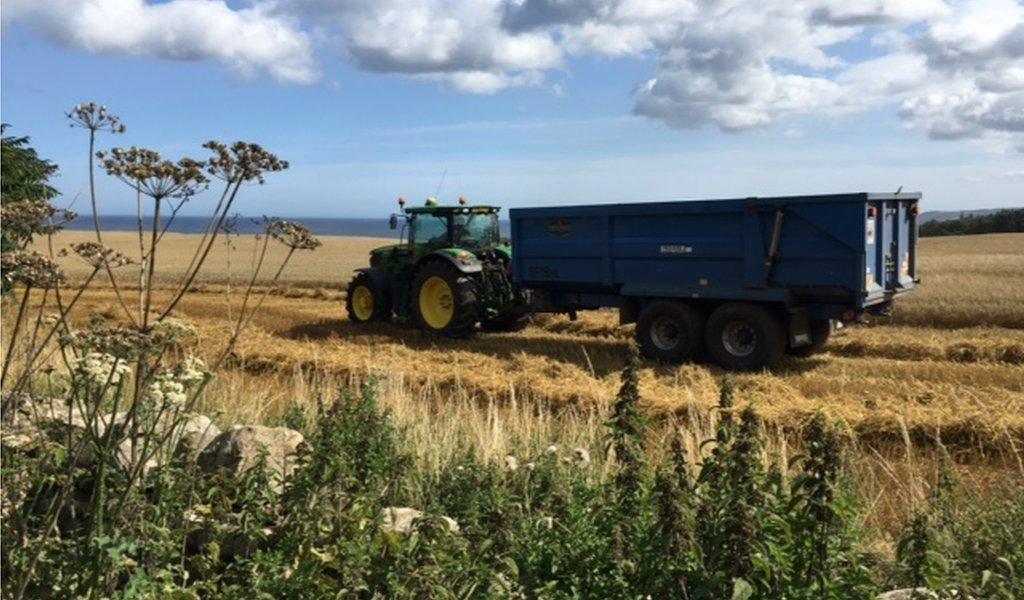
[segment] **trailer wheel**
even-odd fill
[[[360,324],[377,321],[386,321],[390,316],[391,308],[387,290],[383,289],[376,283],[371,275],[365,272],[361,272],[352,279],[347,289],[346,306],[349,318],[353,323]]]
[[[451,338],[464,338],[472,334],[479,319],[479,314],[476,287],[471,279],[457,270],[449,263],[441,261],[431,261],[421,267],[414,280],[412,298],[416,319],[423,330],[433,334]]]
[[[708,321],[705,334],[708,351],[715,362],[725,367],[744,369],[756,369],[773,366],[779,362],[785,350],[787,341],[784,328],[775,314],[760,306],[743,303],[729,303],[721,306],[714,311]]]
[[[679,363],[697,358],[703,346],[702,332],[704,327],[704,317],[694,308],[684,303],[671,300],[656,300],[646,305],[638,316],[636,330],[636,339],[644,356],[650,359],[670,363]]]
[[[833,328],[833,322],[828,319],[811,319],[809,322],[809,333],[811,340],[810,344],[797,347],[791,347],[787,349],[787,353],[793,356],[802,357],[807,357],[821,352],[824,348],[829,338]]]

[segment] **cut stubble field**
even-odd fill
[[[920,290],[897,303],[893,317],[838,331],[822,356],[789,360],[772,372],[735,374],[736,384],[769,423],[786,431],[798,430],[818,409],[843,422],[856,439],[939,440],[947,446],[985,453],[995,448],[1020,448],[1024,442],[1024,234],[922,239],[920,246]],[[317,252],[298,255],[283,279],[283,288],[268,298],[234,354],[229,373],[222,376],[220,385],[242,387],[229,394],[211,394],[206,410],[222,412],[228,420],[267,420],[283,413],[294,400],[297,386],[314,374],[341,381],[379,373],[409,389],[451,393],[486,402],[538,403],[553,409],[602,405],[614,396],[633,326],[618,326],[615,311],[584,312],[576,322],[560,316],[538,316],[525,331],[512,334],[481,334],[472,339],[451,341],[429,337],[407,323],[356,326],[345,318],[343,291],[353,269],[365,264],[369,250],[390,240],[363,238],[327,238]],[[227,335],[229,302],[237,304],[253,251],[253,240],[239,236],[230,251],[221,243],[192,293],[183,301],[176,315],[199,326],[201,345],[212,353]],[[641,393],[652,415],[706,415],[717,403],[725,371],[705,364],[670,366],[647,364],[641,373]],[[176,257],[190,255],[192,236],[168,234],[163,275],[173,279]],[[112,291],[100,288],[83,299],[81,314],[118,314]],[[127,252],[137,245],[137,237],[113,231],[103,241]],[[84,232],[64,232],[54,240],[57,248],[88,237]],[[83,272],[69,262],[64,265],[72,275]],[[124,283],[131,286],[131,272],[124,272]]]

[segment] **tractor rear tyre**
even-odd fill
[[[811,341],[808,345],[787,348],[787,353],[792,356],[805,357],[820,353],[824,348],[829,338],[833,328],[833,322],[828,319],[811,319],[809,322],[809,333]]]
[[[353,279],[348,286],[346,302],[346,307],[350,321],[357,324],[388,320],[391,312],[390,300],[387,291],[377,284],[371,275],[365,272],[360,272]]]
[[[476,288],[471,278],[460,272],[448,262],[433,261],[421,266],[414,280],[412,300],[416,319],[423,330],[436,335],[452,338],[463,338],[471,335],[479,319],[479,311]]]
[[[761,306],[745,303],[729,303],[719,307],[710,315],[705,332],[705,342],[710,356],[716,363],[727,368],[748,369],[757,369],[774,366],[780,361],[786,348],[787,338],[784,328],[779,318],[772,312]]]
[[[703,346],[704,317],[700,312],[690,305],[674,300],[656,300],[646,305],[638,316],[635,334],[642,353],[649,359],[669,363],[679,363],[696,359],[701,353]]]

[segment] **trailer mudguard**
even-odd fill
[[[461,272],[467,274],[478,273],[482,271],[483,265],[476,255],[463,249],[455,248],[444,248],[432,252],[423,257],[417,264],[417,268],[425,262],[431,260],[436,260],[440,259],[448,262]]]

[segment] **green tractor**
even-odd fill
[[[359,269],[348,287],[346,305],[350,320],[356,324],[413,318],[425,332],[451,338],[461,338],[472,335],[478,324],[487,331],[515,331],[524,327],[527,321],[528,299],[511,283],[511,246],[499,236],[498,206],[467,206],[463,197],[457,206],[441,206],[431,197],[424,206],[405,208],[404,199],[398,199],[403,213],[391,216],[391,229],[397,229],[400,219],[405,219],[401,243],[377,248],[370,253],[370,268]]]

